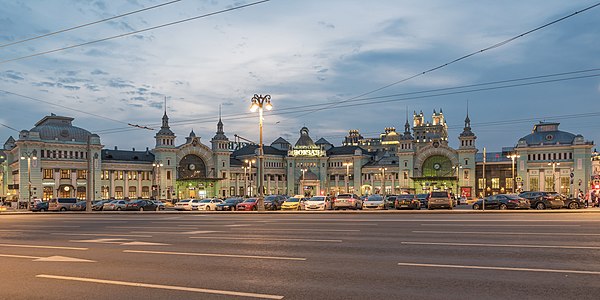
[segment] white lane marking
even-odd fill
[[[154,254],[175,255],[198,256],[219,257],[242,258],[262,259],[283,260],[304,261],[308,260],[306,258],[286,257],[264,256],[243,255],[227,254],[203,253],[176,252],[153,251],[137,250],[123,250],[123,252],[128,253],[135,253]]]
[[[84,251],[89,249],[87,248],[69,247],[57,246],[37,245],[17,244],[0,244],[0,247],[9,247],[30,248],[51,249],[72,250],[80,250]]]
[[[49,257],[42,257],[34,260],[34,261],[43,262],[96,262],[96,261],[84,259],[60,256],[51,256]]]
[[[588,271],[556,269],[541,269],[527,268],[505,267],[482,266],[464,265],[458,265],[436,264],[407,263],[398,263],[399,266],[429,267],[438,268],[447,268],[470,269],[495,270],[516,271],[537,272],[560,273],[581,274],[596,275],[600,275],[600,272],[594,271]]]
[[[16,227],[27,227],[52,228],[77,228],[82,226],[74,225],[62,225],[64,226],[58,225],[42,225],[44,224],[36,225],[19,224],[11,225],[11,226]]]
[[[121,229],[167,229],[169,228],[162,226],[163,227],[156,226],[158,227],[142,226],[107,226],[104,228]]]
[[[521,244],[495,244],[473,243],[456,243],[434,242],[401,242],[402,244],[417,245],[431,245],[454,246],[464,246],[487,247],[502,247],[525,248],[546,248],[569,249],[589,249],[596,250],[600,249],[600,247],[588,246],[580,246],[558,245],[543,245]]]
[[[290,241],[313,242],[329,242],[340,243],[343,241],[341,240],[334,240],[312,239],[307,239],[285,238],[274,238],[252,237],[218,237],[214,236],[216,237],[188,237],[191,239],[206,239],[229,240],[249,240],[272,241]]]
[[[59,256],[40,257],[34,256],[15,255],[7,254],[0,254],[0,257],[18,258],[31,259],[34,261],[45,262],[96,262],[96,261],[69,257]]]
[[[279,228],[275,229],[263,228],[253,228],[252,231],[298,231],[319,232],[357,232],[361,231],[357,229],[356,230],[344,229],[283,229]],[[249,230],[244,228],[243,228],[239,228],[239,230]],[[238,230],[238,228],[231,228],[231,230]]]
[[[161,243],[147,242],[135,241],[131,241],[133,242],[128,242],[120,244],[123,246],[153,246],[157,245],[158,246],[163,246],[170,245],[172,244]]]
[[[529,232],[502,232],[480,231],[462,231],[458,232],[448,231],[411,231],[414,233],[432,233],[455,234],[481,234],[488,235],[492,234],[497,235],[547,235],[570,236],[600,236],[600,234],[589,233],[551,233]]]
[[[530,224],[522,224],[510,225],[504,224],[501,224],[497,225],[491,225],[494,227],[579,227],[582,225],[552,225]],[[421,224],[421,226],[442,226],[463,227],[485,227],[483,226],[485,225],[472,224]],[[490,225],[486,225],[485,226],[489,226]]]
[[[215,233],[220,231],[213,231],[201,230],[199,231],[177,232],[173,231],[169,232],[159,231],[156,232],[152,231],[133,231],[130,233],[147,234],[167,234],[171,235],[176,234],[182,234],[180,235],[187,234],[198,234]]]
[[[93,239],[89,240],[72,240],[69,242],[86,243],[92,243],[113,244],[117,244],[123,246],[153,246],[158,245],[163,246],[170,245],[172,244],[159,243],[149,242],[135,241],[131,241],[128,239]]]
[[[198,288],[157,284],[152,284],[137,282],[133,282],[109,280],[78,277],[61,276],[55,275],[40,274],[35,277],[40,278],[63,280],[96,283],[102,284],[126,286],[159,289],[182,291],[223,295],[267,299],[283,299],[284,296],[254,293],[230,291],[211,289]]]
[[[56,235],[75,236],[96,236],[115,237],[145,237],[149,238],[153,236],[149,235],[143,235],[123,234],[105,234],[85,233],[51,233],[52,235]]]
[[[230,227],[242,227],[255,226],[251,224],[232,224],[230,225],[225,225],[223,226]],[[224,225],[219,225],[222,226]]]

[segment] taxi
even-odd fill
[[[304,201],[302,198],[292,197],[291,197],[284,202],[281,207],[281,210],[302,210],[303,208]]]

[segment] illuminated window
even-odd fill
[[[500,179],[498,178],[492,178],[491,181],[492,189],[499,189],[500,187]]]
[[[53,169],[43,169],[43,179],[53,179]]]
[[[77,179],[86,179],[87,177],[87,170],[77,170]]]
[[[67,169],[68,170],[62,169],[60,171],[60,178],[63,179],[70,179],[71,177],[71,171]]]

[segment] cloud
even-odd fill
[[[122,89],[125,88],[135,88],[131,81],[128,81],[117,78],[112,78],[114,79],[110,79],[107,84],[111,87],[116,88]]]
[[[91,72],[90,73],[90,74],[95,75],[108,75],[110,74],[106,72],[99,69],[96,69]]]
[[[21,72],[11,70],[7,70],[7,71],[0,73],[0,78],[4,78],[14,80],[18,80],[20,81],[25,80],[25,74]]]
[[[318,24],[323,27],[327,29],[335,29],[335,26],[333,24],[322,21],[319,21]]]

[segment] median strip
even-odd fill
[[[239,258],[262,259],[281,260],[304,261],[308,260],[305,258],[286,257],[264,256],[243,255],[227,254],[205,253],[174,252],[156,251],[134,250],[123,250],[123,252],[128,253],[154,254],[165,255],[171,255],[194,256],[218,257]]]
[[[158,284],[153,284],[138,282],[119,281],[113,280],[99,279],[80,277],[76,277],[41,274],[35,276],[39,278],[85,282],[102,284],[124,286],[148,288],[170,290],[191,292],[213,294],[233,296],[246,297],[264,299],[283,299],[284,296],[264,294],[244,292],[229,291],[221,290],[200,288],[177,286]]]

